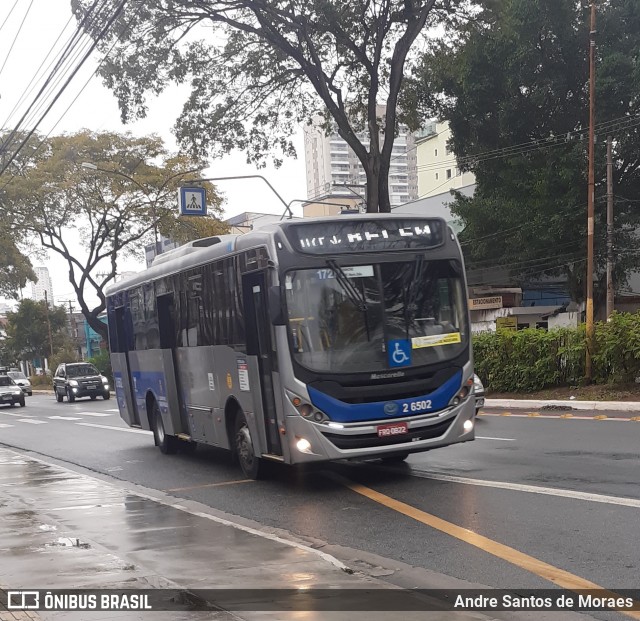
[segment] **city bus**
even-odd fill
[[[194,241],[156,257],[149,269],[111,285],[106,294],[110,350],[119,414],[128,425],[153,431],[155,443],[164,454],[191,449],[201,443],[231,450],[247,477],[258,478],[270,461],[297,464],[322,461],[379,459],[396,463],[415,453],[474,439],[473,365],[464,263],[457,237],[443,219],[383,214],[358,214],[332,217],[284,220],[241,235],[222,235]]]

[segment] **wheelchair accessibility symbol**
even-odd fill
[[[388,344],[388,361],[390,367],[396,367],[407,366],[411,364],[411,341],[404,339],[399,340],[391,340]]]

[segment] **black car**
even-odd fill
[[[25,407],[25,396],[21,388],[15,382],[12,378],[7,375],[0,375],[0,405],[8,405],[12,407],[19,403],[21,407]]]
[[[77,363],[64,363],[59,365],[53,378],[53,386],[55,395],[58,402],[62,402],[65,394],[69,402],[73,402],[76,398],[85,397],[89,397],[94,401],[99,395],[105,399],[110,399],[110,390],[108,379],[100,374],[94,365],[86,362],[81,362]]]

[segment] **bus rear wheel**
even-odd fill
[[[236,417],[235,426],[234,449],[242,470],[246,477],[252,479],[258,479],[264,474],[264,465],[263,460],[256,456],[251,433],[244,414],[240,411]]]
[[[153,424],[153,430],[155,443],[163,454],[174,454],[177,452],[178,444],[178,439],[174,436],[168,435],[165,430],[160,410],[158,404],[154,401],[152,412]]]

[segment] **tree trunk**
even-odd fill
[[[381,164],[378,177],[379,199],[378,211],[381,213],[390,213],[391,209],[389,187],[389,176],[390,164],[387,158],[381,158]]]
[[[380,205],[381,199],[379,183],[379,157],[378,160],[378,166],[376,167],[375,159],[369,156],[365,169],[366,175],[366,209],[367,213],[378,213],[380,210]]]
[[[102,339],[108,342],[108,329],[106,324],[98,318],[96,314],[92,313],[85,314],[85,318],[90,327],[98,334],[100,335]]]

